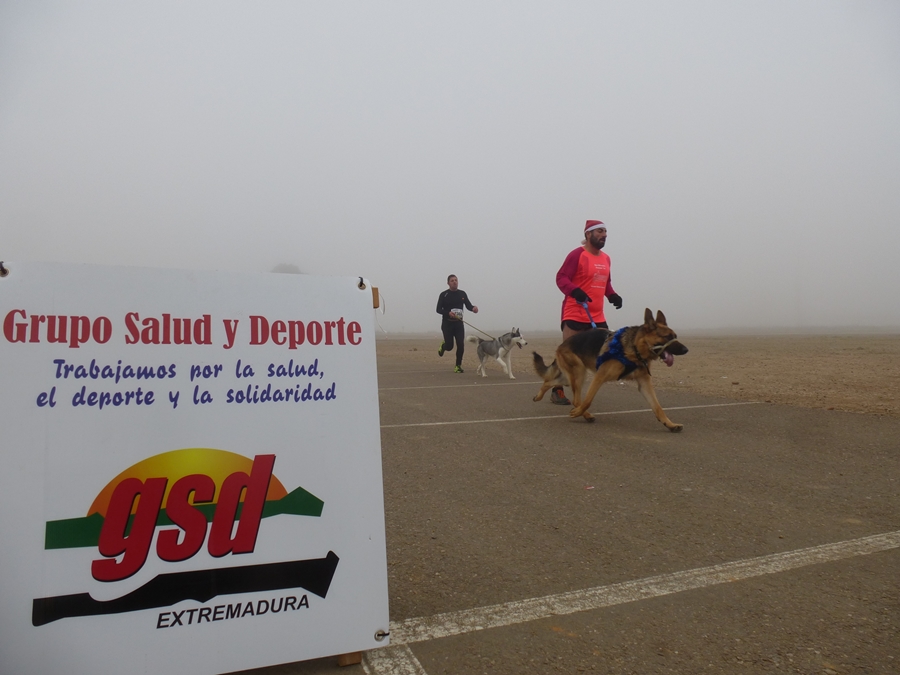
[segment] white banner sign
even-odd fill
[[[13,674],[182,672],[214,674],[369,649],[386,645],[375,636],[389,627],[379,419],[371,286],[357,278],[165,270],[8,262],[9,275],[0,279],[0,608],[0,672]]]

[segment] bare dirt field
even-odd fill
[[[653,372],[655,387],[747,401],[761,401],[805,407],[900,417],[900,334],[856,335],[787,335],[731,336],[696,335],[679,333],[681,340],[689,347],[690,353],[677,359],[672,368],[657,364]],[[433,337],[383,336],[377,342],[378,356],[393,356],[405,353],[409,360],[435,365],[440,338],[436,332]],[[533,336],[524,333],[529,342],[528,348],[513,352],[513,371],[533,373],[531,365],[531,350],[538,351],[550,362],[559,339],[546,333]],[[467,371],[477,366],[474,344],[467,344],[463,365]],[[502,377],[503,373],[495,362],[488,369],[488,377]],[[453,354],[443,357],[450,369],[453,365]]]

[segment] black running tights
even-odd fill
[[[465,335],[465,330],[463,321],[444,321],[442,324],[442,331],[444,339],[444,351],[452,351],[454,347],[454,339],[456,342],[456,365],[461,367],[464,353]]]

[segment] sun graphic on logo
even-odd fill
[[[143,482],[150,478],[167,477],[168,481],[163,500],[164,509],[172,486],[182,477],[197,474],[203,474],[212,478],[216,486],[216,495],[219,494],[223,481],[230,475],[237,472],[243,472],[249,475],[253,465],[253,460],[233,452],[208,448],[188,448],[166,452],[143,460],[133,465],[112,479],[100,492],[91,505],[87,515],[99,514],[105,518],[111,497],[116,487],[125,479],[136,478]],[[270,480],[266,497],[266,502],[282,500],[288,493],[280,480],[273,475]],[[137,508],[138,500],[132,506],[132,514]]]

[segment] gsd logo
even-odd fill
[[[96,547],[99,556],[91,562],[91,576],[99,582],[118,582],[134,575],[146,564],[157,528],[155,555],[164,562],[182,562],[196,555],[205,545],[212,558],[253,553],[262,519],[281,514],[320,517],[324,502],[300,487],[289,493],[273,473],[276,455],[258,455],[252,459],[217,449],[195,448],[172,451],[151,457],[127,469],[107,484],[94,501],[86,517],[47,522],[45,536],[45,549]],[[299,587],[325,598],[338,562],[338,556],[329,550],[326,558],[185,572],[158,575],[143,586],[119,598],[98,602],[87,593],[34,599],[32,623],[37,626],[68,617],[117,613],[168,606],[187,599],[205,602],[214,596]]]

